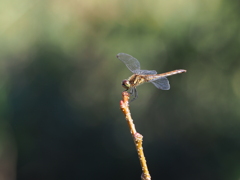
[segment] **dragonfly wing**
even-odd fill
[[[138,60],[130,55],[123,53],[119,53],[118,55],[117,53],[117,58],[123,62],[131,72],[135,74],[139,74],[140,68],[140,64]]]
[[[154,75],[158,73],[154,70],[141,70],[140,69],[139,74],[148,75]]]
[[[159,89],[165,90],[169,90],[170,89],[170,85],[168,79],[166,77],[162,77],[156,80],[150,81],[152,83]]]

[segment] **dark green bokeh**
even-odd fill
[[[124,118],[119,108],[122,88],[121,81],[132,74],[116,57],[117,53],[122,52],[130,54],[139,60],[143,69],[156,69],[159,73],[177,69],[186,69],[187,73],[169,77],[171,87],[170,91],[162,91],[149,84],[138,87],[139,98],[131,104],[131,111],[137,129],[144,137],[143,146],[152,179],[236,180],[240,178],[240,119],[240,89],[240,21],[239,4],[234,1],[215,0],[211,1],[104,1],[42,1],[34,2],[27,0],[9,2],[5,0],[0,3],[1,10],[0,45],[0,88],[0,116],[0,165],[3,169],[0,175],[6,179],[32,180],[125,179],[140,179],[141,171],[134,145]]]

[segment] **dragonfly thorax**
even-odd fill
[[[123,80],[122,83],[122,87],[124,87],[127,91],[131,86],[131,85],[129,81],[127,80]]]

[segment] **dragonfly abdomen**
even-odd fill
[[[165,76],[169,76],[182,73],[186,72],[186,70],[182,69],[178,69],[180,70],[175,70],[164,73],[158,74],[157,75]]]
[[[186,70],[180,69],[178,70],[171,71],[164,73],[153,75],[147,75],[147,81],[151,81],[155,79],[158,79],[162,77],[172,76],[173,75],[182,73],[186,72]]]

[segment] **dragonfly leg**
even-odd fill
[[[135,90],[135,97],[138,98],[138,93],[136,88],[134,88]]]
[[[132,100],[129,102],[133,102],[137,97],[138,99],[138,94],[135,86],[133,89],[132,87],[132,91],[131,89],[132,93],[133,97],[134,96]]]
[[[131,88],[129,92],[130,95],[134,94],[133,88]]]

